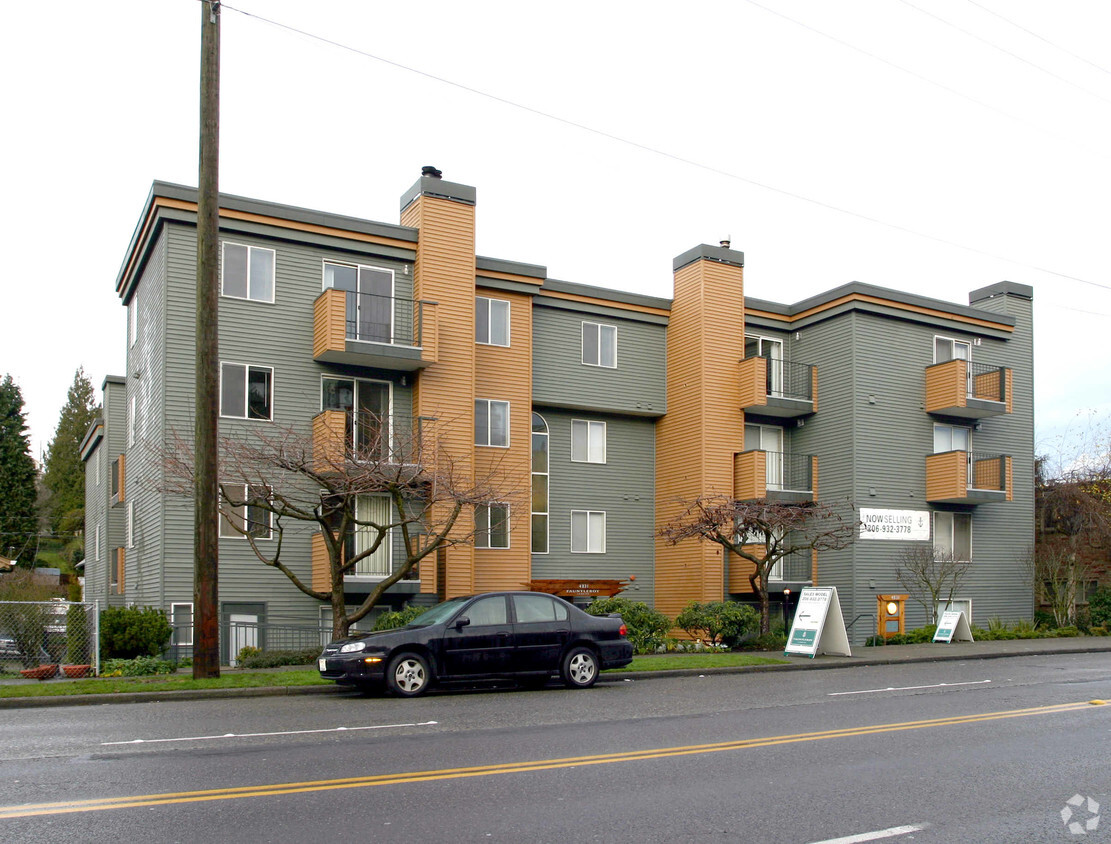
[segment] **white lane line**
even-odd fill
[[[423,722],[349,727],[342,727],[308,730],[266,732],[239,734],[231,733],[216,735],[152,739],[135,739],[124,741],[101,742],[101,746],[120,745],[130,745],[146,743],[160,743],[215,740],[220,739],[281,736],[337,732],[374,730],[438,725],[436,721]]]
[[[989,680],[974,681],[951,683],[942,683],[927,685],[922,685],[903,687],[891,687],[863,690],[834,693],[827,693],[827,696],[839,696],[874,693],[935,688],[953,687],[982,684],[986,684],[993,681]]]
[[[817,842],[811,844],[860,844],[860,842],[867,842],[897,837],[926,829],[928,824],[907,825],[833,839],[829,839]]]

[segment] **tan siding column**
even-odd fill
[[[744,354],[743,254],[726,248],[701,246],[675,259],[674,299],[667,333],[667,413],[657,425],[656,496],[656,530],[680,515],[683,503],[706,494],[733,495],[734,454],[743,448],[744,415],[741,410],[738,365]],[[691,600],[722,600],[725,591],[723,553],[719,545],[689,540],[672,547],[656,537],[656,608],[674,617]]]

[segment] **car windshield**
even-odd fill
[[[406,627],[423,627],[438,623],[445,620],[457,611],[462,605],[468,601],[470,597],[457,597],[441,603],[426,611],[409,623]]]

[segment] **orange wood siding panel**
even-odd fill
[[[740,361],[739,368],[740,407],[745,408],[767,405],[767,360],[762,357],[752,357]]]
[[[811,488],[812,496],[812,500],[819,501],[819,490],[818,483],[819,479],[818,470],[818,458],[816,455],[811,457],[812,465],[812,483]]]
[[[926,367],[926,412],[938,412],[948,408],[965,407],[967,403],[967,362],[962,360],[954,360]]]
[[[751,592],[751,586],[749,579],[755,568],[752,562],[730,552],[729,557],[728,577],[726,591],[731,594]],[[746,545],[745,550],[754,554],[762,560],[766,549],[761,545]]]
[[[479,447],[475,449],[475,460],[478,477],[490,477],[497,488],[503,491],[502,500],[510,505],[510,549],[475,549],[474,588],[479,591],[523,588],[531,578],[531,548],[530,525],[531,500],[532,326],[532,305],[530,296],[523,294],[478,290],[476,294],[510,302],[510,346],[475,345],[476,372],[475,377],[476,397],[510,402],[510,431],[509,448]]]
[[[311,589],[323,592],[330,592],[332,588],[330,573],[330,567],[326,545],[323,535],[318,532],[311,535]]]
[[[817,365],[814,365],[811,371],[812,375],[812,390],[811,394],[812,402],[812,409],[815,414],[818,410],[818,369]]]
[[[421,324],[414,326],[414,337],[417,337],[422,348],[422,359],[434,363],[438,361],[438,303],[430,301],[420,301],[415,311],[416,317]]]
[[[743,271],[739,266],[701,259],[675,272],[675,291],[667,335],[667,414],[657,424],[656,499],[656,524],[658,530],[678,516],[686,503],[704,494],[732,494],[735,453],[743,448],[743,416],[737,366],[744,357]],[[655,601],[657,609],[674,617],[690,600],[720,600],[724,594],[724,563],[720,546],[688,540],[672,547],[657,536]]]
[[[737,452],[734,456],[734,482],[732,495],[735,499],[742,500],[760,499],[766,497],[766,452],[760,451]]]
[[[118,500],[121,502],[125,501],[125,484],[126,474],[125,470],[126,462],[126,453],[121,453],[118,458],[119,463],[118,468],[119,477],[118,496]]]
[[[125,571],[126,549],[122,547],[116,548],[116,567],[117,583],[116,594],[125,594]]]
[[[967,497],[967,452],[956,451],[926,456],[926,501]]]
[[[334,288],[323,291],[314,302],[314,325],[313,354],[315,358],[329,351],[345,351],[346,325],[346,303],[345,292]]]
[[[313,460],[314,470],[318,472],[326,471],[328,467],[342,465],[345,455],[345,412],[338,410],[325,410],[313,417],[312,427],[313,437]]]
[[[423,430],[436,438],[436,448],[445,450],[457,471],[474,479],[475,465],[474,426],[475,372],[475,256],[474,252],[475,206],[439,197],[420,195],[402,212],[402,224],[420,229],[414,271],[414,299],[436,302],[434,363],[421,371],[413,390],[413,415],[438,420]],[[451,596],[475,592],[474,549],[470,544],[458,544],[445,550],[443,572],[445,583],[433,582],[433,572],[422,570],[422,588]],[[474,526],[471,512],[462,513],[453,536],[469,532]]]
[[[1007,413],[1013,413],[1013,370],[1008,367],[1005,371],[1006,403],[1006,409]]]

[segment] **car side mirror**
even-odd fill
[[[461,616],[455,620],[454,627],[459,630],[466,626],[469,626],[471,622],[469,618],[465,616]]]

